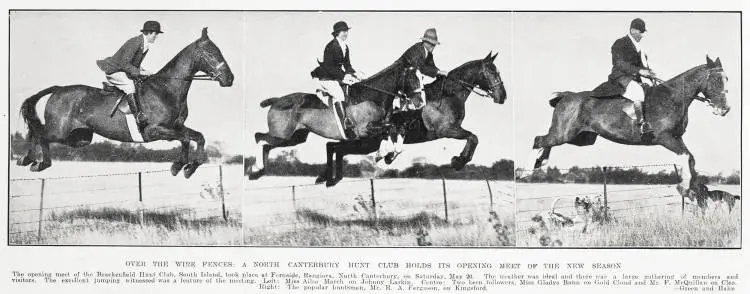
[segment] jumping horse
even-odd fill
[[[678,155],[682,163],[682,182],[676,186],[682,196],[694,199],[694,193],[687,193],[694,188],[693,180],[697,178],[695,167],[695,159],[686,146],[682,138],[688,123],[688,109],[694,100],[708,103],[712,108],[715,115],[725,116],[730,109],[727,105],[725,83],[728,79],[718,58],[714,61],[707,56],[705,64],[694,67],[661,84],[655,86],[648,91],[644,104],[645,118],[653,127],[655,138],[650,141],[642,141],[637,123],[628,117],[622,110],[630,101],[620,96],[605,99],[592,97],[590,91],[576,93],[572,92],[562,92],[548,102],[554,109],[551,125],[547,134],[535,137],[533,146],[535,157],[534,168],[538,168],[546,164],[552,147],[567,143],[578,146],[593,145],[597,137],[601,136],[616,143],[631,145],[660,145]]]
[[[393,120],[404,126],[404,144],[417,144],[443,138],[466,140],[465,146],[460,154],[451,158],[451,165],[455,170],[459,170],[472,160],[474,152],[478,144],[478,137],[473,133],[462,128],[461,125],[465,116],[465,103],[472,92],[482,96],[492,98],[495,103],[501,104],[505,102],[507,94],[502,80],[493,62],[499,53],[490,53],[482,59],[467,62],[452,70],[445,76],[440,76],[432,83],[425,85],[426,105],[418,111],[399,112],[393,116]],[[327,146],[327,163],[326,170],[317,178],[316,183],[325,181],[328,186],[333,185],[342,179],[342,159],[345,154],[370,154],[378,149],[381,140],[361,140],[350,142],[329,142]],[[390,154],[391,158],[386,154],[386,163],[390,163],[396,157]],[[337,166],[333,167],[330,161],[335,154]]]
[[[327,149],[334,149],[348,142],[366,142],[370,144],[382,140],[381,132],[376,130],[386,115],[386,105],[390,104],[395,97],[406,95],[410,99],[421,99],[424,95],[420,75],[416,67],[406,63],[395,63],[369,78],[361,81],[350,86],[347,112],[354,125],[353,131],[357,137],[347,142],[340,132],[332,109],[322,102],[315,94],[305,93],[295,93],[284,96],[265,99],[260,104],[261,108],[270,106],[267,116],[268,127],[269,131],[265,133],[255,133],[256,143],[261,144],[261,158],[247,168],[246,173],[251,181],[257,179],[265,174],[269,153],[273,148],[294,146],[305,142],[310,132],[314,133],[322,137],[344,142],[328,142]],[[343,159],[343,155],[339,155],[339,164]],[[332,159],[329,155],[328,167]]]
[[[204,151],[205,140],[203,134],[183,125],[188,115],[187,96],[193,80],[207,80],[218,81],[221,87],[230,87],[234,79],[234,75],[219,49],[208,36],[207,28],[203,28],[201,37],[184,48],[158,72],[141,80],[137,88],[144,114],[149,122],[142,129],[143,142],[162,140],[179,140],[181,144],[182,157],[171,165],[171,172],[174,177],[184,168],[184,177],[189,178],[202,163],[206,162],[207,156]],[[30,145],[27,154],[18,160],[17,164],[23,166],[31,165],[30,171],[41,171],[51,166],[49,143],[60,143],[74,147],[81,147],[90,144],[94,133],[109,139],[124,142],[135,142],[127,126],[125,113],[118,112],[110,118],[110,110],[123,93],[108,91],[84,85],[69,85],[67,86],[52,86],[26,99],[21,105],[21,113],[28,127],[28,138]],[[35,108],[40,99],[50,94],[44,113],[45,121],[43,125],[37,114]],[[190,141],[196,141],[199,158],[190,162],[189,153]],[[41,162],[35,151],[38,145],[41,149]],[[198,72],[202,72],[207,75],[194,75]]]

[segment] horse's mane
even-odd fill
[[[675,76],[661,84],[657,85],[652,88],[652,95],[661,95],[665,97],[672,94],[672,90],[675,86],[677,84],[684,79],[689,76],[694,75],[697,71],[705,69],[706,65],[702,64],[694,67],[690,69]]]
[[[400,66],[404,65],[400,62],[394,62],[394,63],[390,65],[384,69],[367,78],[360,81],[360,83],[366,83],[371,82],[374,80],[382,78],[383,75],[389,74],[395,69]]]
[[[202,40],[200,38],[195,41],[187,45],[182,49],[169,61],[157,72],[154,75],[154,76],[162,74],[168,69],[170,69],[174,68],[176,63],[177,63],[178,59],[182,57],[188,49],[193,49],[193,47],[197,46],[198,42]]]

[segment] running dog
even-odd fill
[[[700,183],[698,186],[698,195],[697,195],[699,199],[710,199],[714,202],[721,204],[723,201],[727,204],[730,214],[735,204],[735,201],[740,200],[740,195],[734,195],[725,191],[717,190],[708,190],[708,187],[704,184]]]

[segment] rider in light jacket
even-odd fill
[[[154,43],[158,35],[163,33],[160,28],[160,23],[155,21],[146,21],[141,29],[142,34],[134,37],[126,41],[116,53],[112,56],[96,62],[99,68],[105,72],[107,81],[125,93],[128,105],[135,115],[136,120],[139,125],[147,123],[146,118],[143,114],[139,102],[135,96],[135,86],[133,80],[139,77],[151,75],[153,73],[145,69],[141,68],[141,64],[149,50],[150,45]]]

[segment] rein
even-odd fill
[[[225,66],[227,62],[223,61],[215,65],[211,65],[212,69],[213,69],[211,73],[207,74],[194,75],[189,77],[174,77],[158,76],[156,77],[167,79],[171,79],[187,81],[192,81],[196,80],[201,81],[215,81],[223,74],[219,70]],[[208,61],[206,61],[208,64],[209,56],[205,52],[201,51],[200,50],[199,54]]]

